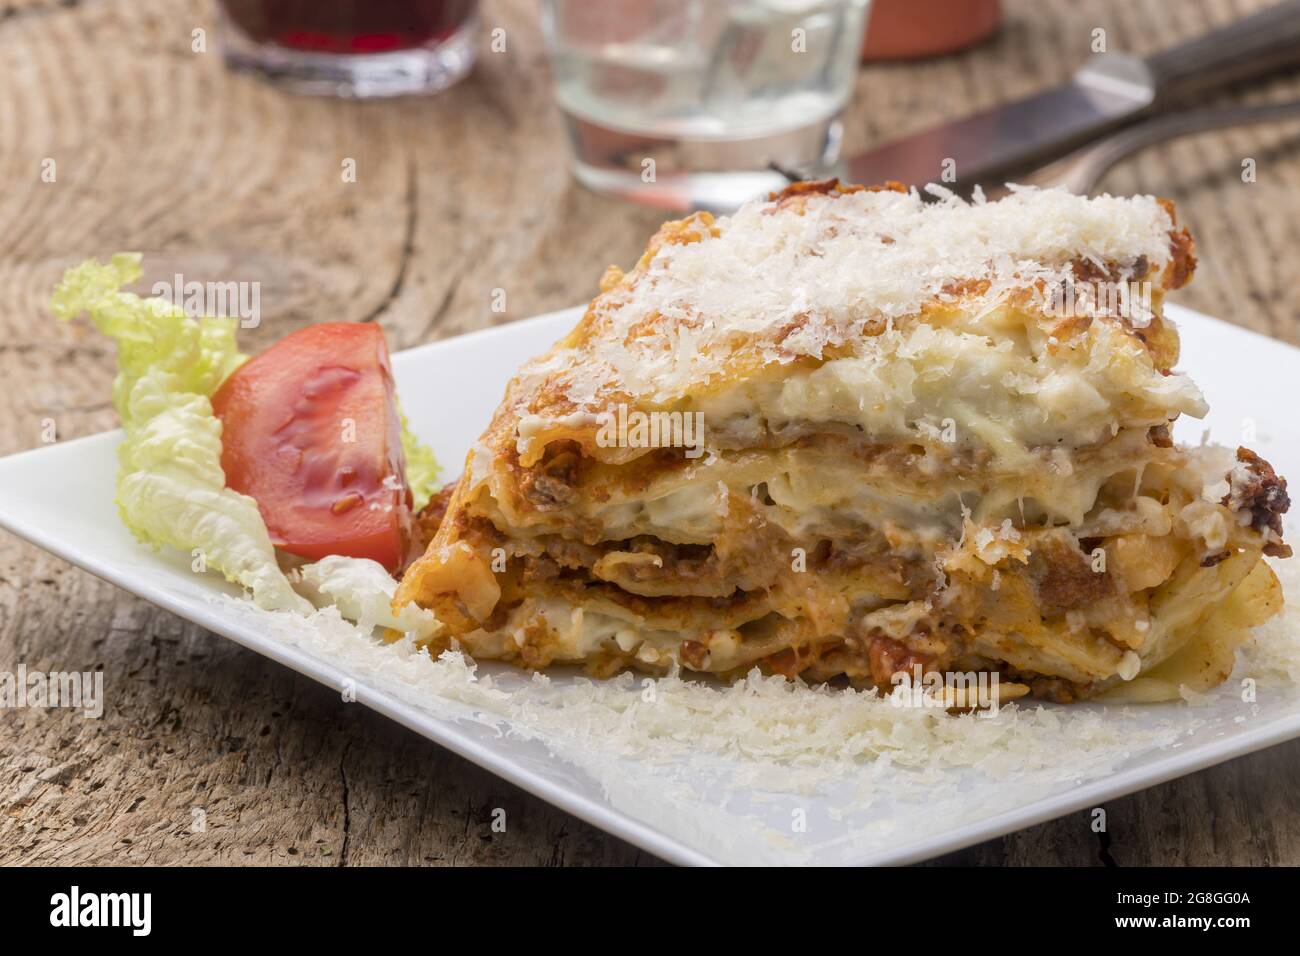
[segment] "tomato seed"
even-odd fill
[[[343,514],[363,501],[361,494],[353,493],[336,500],[331,506],[331,512],[336,515]]]

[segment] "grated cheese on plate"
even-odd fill
[[[1188,696],[1190,703],[1123,707],[1086,703],[1064,706],[1021,702],[1004,705],[996,717],[954,716],[935,710],[899,706],[872,691],[828,690],[758,675],[728,686],[673,677],[655,679],[626,673],[604,682],[573,675],[528,675],[508,667],[480,666],[456,651],[434,660],[407,639],[387,645],[326,608],[309,616],[261,610],[248,602],[226,596],[219,599],[253,627],[308,653],[368,687],[431,716],[542,744],[547,753],[583,772],[616,808],[735,862],[786,862],[828,849],[848,860],[884,843],[999,814],[1178,747],[1189,735],[1212,733],[1262,714],[1261,705],[1239,702],[1239,678],[1253,677],[1273,707],[1300,707],[1300,606],[1289,601],[1284,613],[1261,627],[1241,653],[1235,677],[1211,693]],[[794,811],[814,814],[813,835],[794,839],[781,823]],[[1300,593],[1300,570],[1285,562],[1275,565],[1288,593]],[[749,837],[736,840],[737,821],[743,822]]]

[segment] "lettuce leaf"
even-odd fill
[[[118,253],[106,264],[91,260],[68,270],[53,295],[53,312],[64,321],[86,312],[99,330],[117,343],[119,371],[113,386],[113,401],[126,435],[119,452],[116,502],[123,522],[138,540],[155,548],[167,545],[192,553],[196,570],[211,568],[251,591],[255,602],[266,609],[312,610],[309,603],[295,593],[277,563],[275,552],[254,499],[227,488],[221,464],[221,423],[212,412],[210,397],[223,380],[245,360],[235,344],[236,319],[225,317],[188,318],[183,310],[159,299],[143,299],[120,288],[141,277],[139,254]]]
[[[343,617],[367,631],[379,628],[412,636],[417,642],[426,639],[437,629],[438,624],[431,611],[410,603],[395,614],[391,602],[398,584],[383,566],[372,560],[331,555],[291,573],[298,589],[318,608],[335,607]]]
[[[67,320],[86,312],[99,330],[117,342],[119,371],[114,384],[113,403],[125,428],[131,425],[130,395],[137,382],[149,375],[170,391],[210,396],[227,376],[247,359],[237,348],[235,337],[236,319],[204,317],[198,321],[190,320],[181,309],[161,299],[144,299],[119,289],[141,277],[139,253],[117,253],[104,265],[92,259],[66,271],[54,294],[52,305],[55,316]]]

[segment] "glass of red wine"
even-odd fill
[[[231,67],[255,71],[288,88],[301,92],[363,98],[433,92],[446,88],[467,74],[475,62],[478,25],[477,0],[218,0],[223,16],[223,50]]]

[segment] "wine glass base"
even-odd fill
[[[231,68],[258,74],[283,89],[302,94],[364,99],[435,93],[453,85],[469,73],[477,59],[478,19],[473,17],[448,38],[425,46],[390,52],[367,54],[339,54],[302,51],[267,42],[258,42],[248,37],[226,17],[222,30],[224,58]]]
[[[791,182],[787,172],[816,179],[834,172],[840,151],[842,124],[839,113],[799,125],[732,139],[690,139],[663,132],[627,132],[562,110],[572,149],[572,171],[577,180],[591,190],[680,213],[694,208],[729,214],[749,200],[782,190]]]

